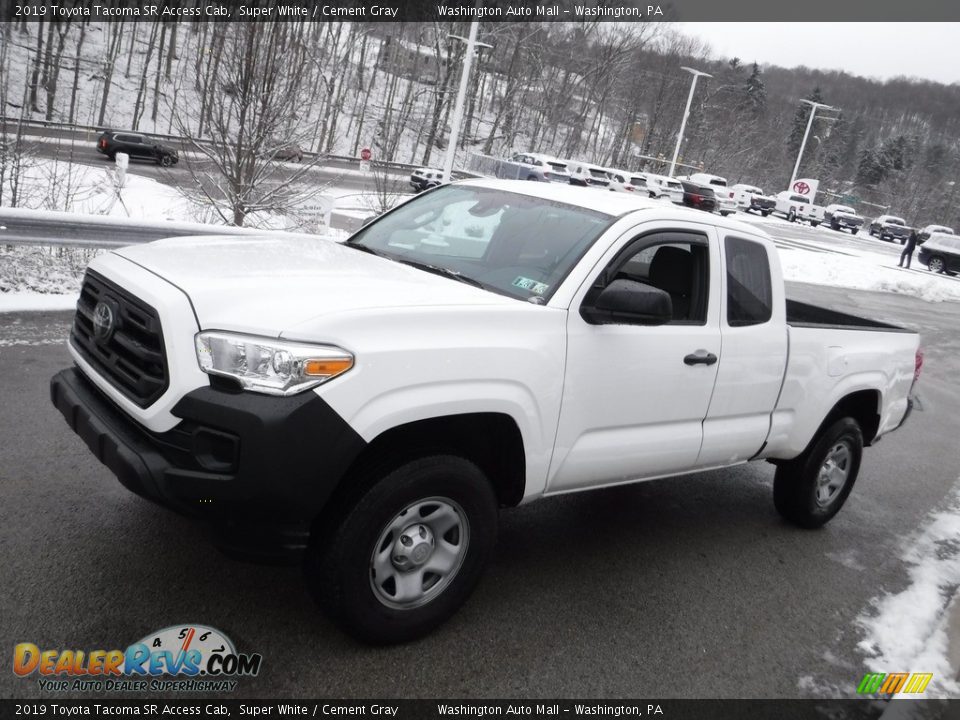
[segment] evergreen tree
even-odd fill
[[[746,82],[744,108],[748,112],[755,116],[763,114],[766,109],[767,99],[765,86],[761,77],[761,72],[758,65],[755,61],[752,66],[752,71]]]

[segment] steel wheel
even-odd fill
[[[831,504],[845,484],[850,471],[851,449],[848,443],[844,440],[833,446],[828,453],[819,471],[816,490],[816,502],[821,507],[825,507]]]
[[[466,556],[470,538],[468,521],[461,506],[449,498],[430,497],[409,505],[391,520],[381,533],[370,557],[370,582],[377,599],[389,608],[410,609],[424,605],[443,592],[457,574]]]

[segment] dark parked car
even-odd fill
[[[944,233],[933,233],[920,248],[918,258],[921,263],[927,266],[929,270],[941,273],[952,273],[960,271],[960,237]]]
[[[714,212],[717,207],[717,201],[715,191],[713,187],[706,186],[687,180],[681,181],[683,189],[683,205],[708,212]]]
[[[891,215],[881,215],[874,220],[869,226],[869,235],[877,237],[882,240],[898,240],[900,244],[904,244],[912,231],[903,218]]]
[[[99,138],[97,144],[97,150],[112,160],[118,152],[126,153],[131,159],[136,158],[149,159],[164,167],[172,166],[178,162],[178,156],[175,149],[145,135],[135,132],[107,130]]]

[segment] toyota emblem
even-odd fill
[[[95,306],[92,320],[94,336],[98,342],[103,343],[109,339],[112,334],[115,327],[115,316],[114,311],[109,304],[102,301]]]

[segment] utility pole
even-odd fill
[[[480,22],[476,19],[471,22],[469,37],[465,39],[459,36],[452,36],[448,37],[466,42],[465,57],[461,74],[459,87],[451,123],[451,130],[444,158],[443,171],[443,182],[450,182],[463,116],[466,92],[475,52],[478,47],[493,48],[489,44],[477,42],[476,38]]]
[[[832,110],[837,109],[828,105],[801,98],[801,102],[811,105],[811,111],[797,158],[788,187],[788,190],[792,188],[797,176],[807,140],[811,129],[816,111],[820,108]]]
[[[693,75],[685,109],[677,139],[675,149],[668,173],[668,177],[673,177],[679,155],[686,124],[688,118],[697,81],[700,75],[711,79],[712,75],[689,67],[681,66],[681,69],[691,73]]]

